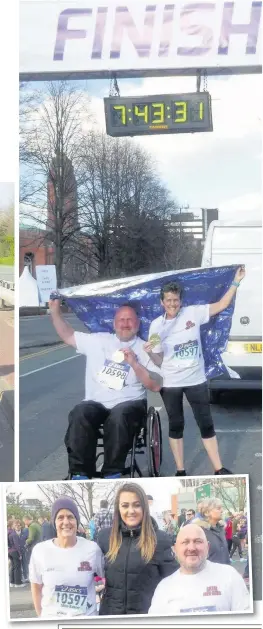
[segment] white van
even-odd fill
[[[227,266],[233,264],[244,264],[246,269],[246,275],[238,288],[228,345],[222,357],[226,365],[236,372],[241,378],[234,378],[225,376],[209,381],[211,402],[217,402],[221,391],[228,389],[262,389],[262,307],[261,288],[262,284],[261,273],[261,236],[262,226],[260,221],[243,221],[227,222],[218,220],[212,222],[209,226],[202,259],[202,267],[219,266]]]

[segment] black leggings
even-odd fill
[[[169,437],[175,439],[179,439],[183,438],[184,426],[183,399],[183,395],[184,393],[192,409],[196,421],[203,439],[211,438],[215,436],[215,432],[212,418],[210,408],[208,389],[207,383],[205,381],[204,383],[197,385],[185,387],[167,388],[163,388],[160,392],[168,415],[169,423]]]

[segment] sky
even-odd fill
[[[14,184],[12,183],[0,183],[0,211],[3,210],[8,209],[14,202]]]
[[[261,75],[241,75],[237,76],[208,77],[207,88],[212,98],[213,124],[214,132],[189,134],[178,134],[138,137],[134,140],[150,152],[156,161],[158,171],[162,179],[180,205],[189,205],[198,217],[200,208],[219,208],[219,219],[254,218],[261,216],[262,174],[262,137],[261,133],[262,117]],[[142,79],[123,79],[118,81],[121,96],[147,95],[192,92],[196,90],[196,77],[167,77],[161,78],[149,77]],[[109,81],[105,80],[76,81],[78,87],[88,93],[91,100],[90,105],[98,129],[105,130],[104,109],[103,98],[109,95]],[[44,83],[36,83],[35,87],[44,90]]]
[[[135,478],[135,482],[140,482],[147,493],[153,496],[155,502],[158,506],[158,510],[163,511],[171,508],[171,495],[176,494],[181,486],[181,483],[175,478],[144,478],[143,481]],[[8,485],[7,488],[7,493],[22,493],[22,499],[36,499],[43,500],[43,494],[39,488],[40,483],[25,483],[21,482]],[[42,483],[46,485],[47,483]]]

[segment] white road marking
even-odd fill
[[[217,434],[218,433],[261,433],[262,431],[262,429],[261,428],[257,428],[253,429],[254,428],[248,429],[219,429],[215,428]]]
[[[262,452],[258,453],[255,453],[255,457],[262,457]]]
[[[56,362],[31,371],[20,375],[20,378],[28,376],[46,369],[60,364],[78,357],[81,355],[79,354],[77,354],[75,355],[62,360]]]

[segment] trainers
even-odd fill
[[[11,588],[15,587],[15,584],[11,583],[9,585],[10,589]]]
[[[245,562],[246,560],[246,558],[240,557],[240,562]]]
[[[223,467],[214,473],[216,474],[214,475],[232,475],[232,472],[226,468],[224,467]]]
[[[89,480],[89,477],[88,477],[84,475],[72,475],[71,478],[71,480],[75,480],[80,481],[85,480]]]
[[[114,479],[121,478],[122,474],[121,476],[121,473],[115,473],[117,474],[107,475],[103,477],[106,479]]]
[[[181,471],[177,471],[175,475],[176,476],[178,477],[183,476],[187,476],[186,472],[184,471],[186,470],[179,470]]]
[[[24,583],[23,583],[16,585],[15,583],[14,587],[17,588],[21,588],[26,586],[28,584]]]

